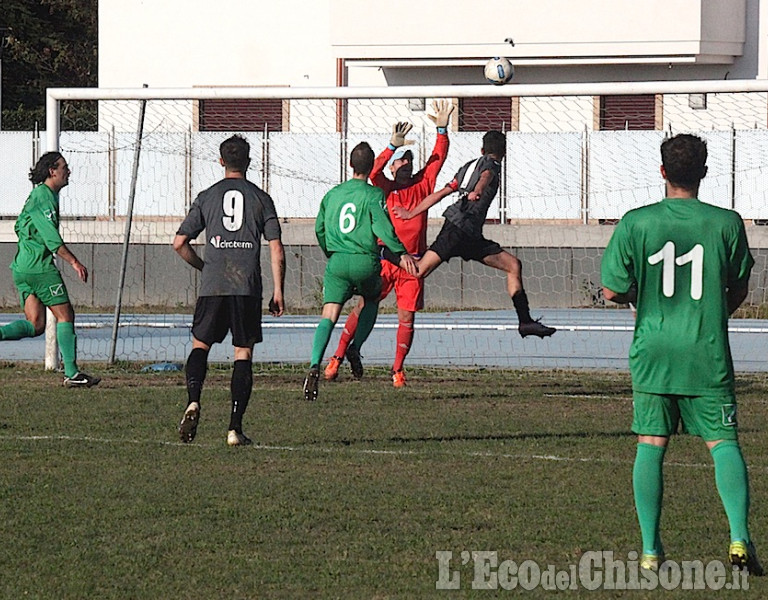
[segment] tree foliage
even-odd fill
[[[98,0],[3,0],[0,15],[0,29],[4,29],[5,36],[2,53],[2,127],[6,130],[32,130],[36,124],[44,128],[46,87],[92,87],[97,85],[98,11]],[[61,124],[63,129],[91,129],[95,124],[94,107],[81,104],[66,109]]]

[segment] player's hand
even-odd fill
[[[87,268],[78,261],[71,265],[76,272],[79,278],[82,282],[87,283],[88,277],[88,272]]]
[[[269,313],[273,316],[277,317],[281,316],[284,312],[284,302],[282,296],[273,296],[269,302]]]
[[[480,194],[474,191],[472,191],[467,194],[467,200],[474,202],[480,199]]]
[[[396,148],[404,145],[414,143],[410,140],[406,141],[405,137],[409,133],[413,126],[412,124],[405,122],[398,122],[393,125],[392,131],[392,135],[389,143]]]
[[[392,206],[391,211],[396,217],[402,220],[410,220],[413,216],[411,212],[403,207],[399,206]]]
[[[430,114],[427,116],[435,123],[436,127],[446,127],[450,121],[450,116],[455,108],[452,102],[445,100],[433,101],[434,115]]]
[[[412,255],[408,254],[403,254],[400,258],[400,267],[404,269],[408,273],[413,276],[418,276],[418,268],[417,263],[415,259]]]

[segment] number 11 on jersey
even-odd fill
[[[703,263],[704,249],[701,244],[697,244],[688,252],[680,256],[675,256],[676,251],[674,242],[667,240],[662,249],[648,257],[648,263],[653,266],[662,263],[662,291],[665,297],[672,297],[675,292],[675,267],[691,263],[691,282],[690,295],[693,300],[701,300],[703,288]]]

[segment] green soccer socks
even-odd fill
[[[663,494],[663,463],[666,447],[639,442],[633,472],[633,485],[636,509],[638,519],[641,531],[644,554],[663,555],[663,548],[659,533]]]
[[[20,320],[14,321],[4,326],[0,327],[0,340],[4,340],[13,341],[35,336],[35,330],[34,326],[29,320]]]
[[[748,527],[748,514],[750,501],[748,473],[739,444],[733,440],[727,440],[719,443],[710,450],[714,462],[716,486],[720,496],[728,519],[732,541],[742,541],[747,543],[751,542]]]
[[[335,324],[331,319],[325,318],[320,321],[314,335],[310,366],[320,365],[321,362],[328,344]]]
[[[77,337],[75,333],[74,323],[70,322],[58,322],[56,326],[57,338],[64,366],[65,377],[70,378],[78,373],[77,360]]]

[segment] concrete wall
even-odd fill
[[[485,229],[485,236],[498,242],[523,261],[524,281],[532,308],[586,307],[599,305],[600,265],[603,250],[613,230],[612,226],[558,226],[498,225],[488,224]],[[179,258],[170,246],[172,235],[167,232],[148,243],[144,242],[130,246],[122,305],[127,310],[148,306],[160,306],[169,311],[190,312],[197,295],[199,283],[198,273]],[[481,264],[455,259],[441,266],[426,281],[426,304],[428,308],[445,310],[510,308],[504,275]],[[326,260],[315,242],[312,222],[291,222],[283,224],[283,238],[287,256],[286,299],[291,309],[320,311],[322,278]],[[114,307],[121,268],[122,244],[96,244],[79,241],[69,246],[90,270],[90,278],[87,285],[77,281],[71,268],[64,264],[63,273],[75,307],[93,309]],[[768,298],[768,233],[763,227],[749,226],[748,235],[757,263],[753,273],[749,303],[763,304]],[[18,298],[8,270],[0,279],[0,308],[18,310]],[[16,245],[5,236],[0,243],[0,268],[4,269],[13,259]],[[264,247],[262,262],[266,295],[272,290],[268,248]],[[433,240],[442,224],[438,221],[430,224],[428,239]],[[383,305],[390,306],[394,303],[393,294]]]

